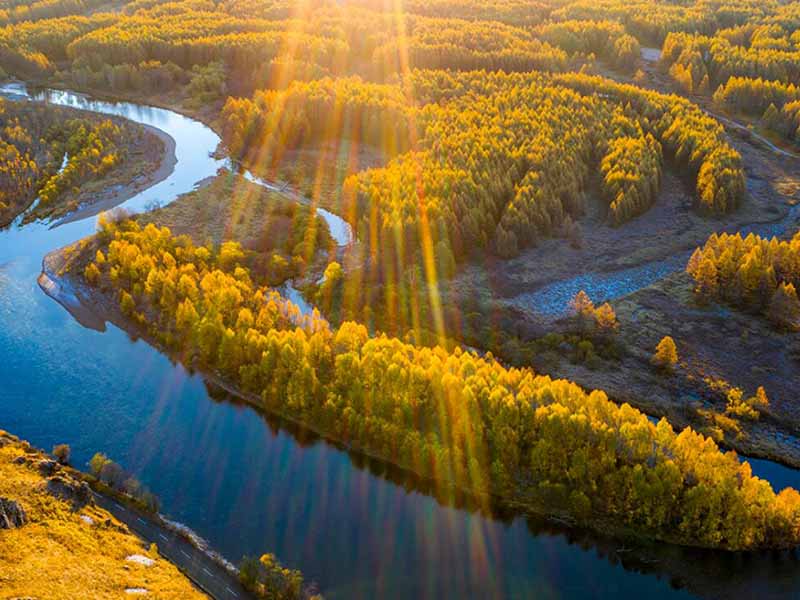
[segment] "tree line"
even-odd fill
[[[693,32],[711,34],[720,29],[728,28],[743,24],[751,19],[761,17],[777,6],[776,2],[760,2],[756,0],[741,1],[733,0],[697,0],[679,3],[663,2],[657,3],[639,0],[629,2],[621,0],[575,0],[551,12],[551,18],[558,20],[578,19],[583,20],[612,20],[623,24],[628,32],[643,43],[660,46],[668,35],[673,32]]]
[[[657,198],[664,155],[674,159],[696,181],[698,209],[718,215],[737,208],[745,192],[741,158],[729,145],[718,122],[687,101],[584,75],[531,73],[416,71],[392,84],[375,84],[353,78],[294,83],[282,91],[268,90],[247,98],[229,99],[221,114],[222,136],[235,156],[254,166],[274,164],[288,148],[310,148],[331,140],[379,148],[388,162],[384,167],[364,171],[344,181],[337,206],[369,249],[357,276],[371,294],[336,294],[345,315],[379,315],[374,306],[404,307],[396,321],[434,323],[436,312],[423,290],[453,276],[458,263],[488,252],[510,258],[549,236],[564,235],[582,210],[591,171],[602,169],[601,192],[608,202],[608,221],[618,225],[648,209]],[[418,297],[420,310],[431,314],[410,314]]]
[[[721,301],[749,310],[764,314],[778,327],[795,331],[800,325],[800,302],[797,296],[797,288],[800,284],[800,234],[796,234],[791,240],[766,239],[753,234],[743,237],[739,234],[724,234],[712,234],[704,246],[695,250],[686,268],[687,272],[693,277],[698,298],[704,302]]]
[[[748,463],[740,463],[734,453],[722,453],[713,441],[687,428],[678,434],[664,418],[656,426],[629,405],[616,406],[602,391],[587,392],[570,382],[536,375],[529,369],[506,368],[489,355],[482,357],[458,349],[420,348],[384,335],[370,336],[365,327],[349,321],[334,329],[317,315],[301,317],[297,308],[273,291],[258,287],[230,248],[197,248],[185,237],[173,237],[166,228],[103,220],[94,243],[86,245],[71,268],[94,273],[87,280],[108,298],[118,298],[123,312],[158,342],[179,352],[185,361],[225,377],[261,407],[304,424],[332,439],[440,482],[449,482],[479,495],[494,493],[531,509],[569,515],[583,523],[603,516],[615,524],[650,536],[695,545],[735,549],[795,546],[800,538],[800,494],[789,488],[776,495],[767,482],[752,476]],[[160,281],[177,281],[168,294]]]
[[[355,139],[380,149],[388,157],[408,149],[410,144],[410,101],[399,86],[365,82],[360,77],[331,79],[327,78],[306,82],[294,81],[284,90],[259,90],[250,98],[229,98],[221,111],[222,133],[232,154],[238,158],[252,163],[279,162],[283,153],[287,150],[309,147],[329,140]]]
[[[793,84],[755,78],[731,77],[725,84],[720,86],[713,97],[715,103],[730,110],[758,118],[763,125],[791,140],[800,138],[800,90]]]
[[[572,55],[597,55],[612,65],[626,71],[633,71],[639,63],[641,50],[639,40],[627,33],[623,25],[614,21],[574,20],[566,20],[546,23],[533,29],[533,36],[563,50]]]
[[[800,10],[794,2],[779,6],[773,5],[760,16],[753,15],[746,24],[705,34],[699,31],[670,33],[663,42],[662,63],[674,78],[687,92],[711,94],[721,85],[725,86],[731,78],[759,79],[786,84],[800,84],[800,47],[795,33],[800,27]]]
[[[0,24],[47,19],[83,13],[106,3],[105,0],[35,0],[31,2],[24,0],[3,0],[0,4]]]

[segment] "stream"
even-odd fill
[[[649,286],[668,275],[684,270],[693,250],[676,254],[662,260],[650,261],[638,266],[615,271],[592,273],[584,273],[543,286],[533,292],[525,292],[512,298],[509,302],[535,314],[546,317],[561,317],[568,313],[570,300],[581,290],[585,291],[596,304],[617,299]],[[744,238],[751,233],[767,238],[784,236],[788,233],[796,231],[800,217],[800,204],[789,208],[785,217],[776,222],[741,226],[735,229],[721,228],[719,232],[734,233],[738,230]]]
[[[236,402],[141,340],[134,340],[113,325],[85,328],[37,285],[44,254],[94,233],[95,217],[51,227],[44,223],[16,224],[0,232],[0,426],[45,450],[60,442],[71,444],[74,464],[81,467],[99,450],[126,467],[161,498],[166,516],[190,526],[234,563],[243,556],[274,552],[285,565],[302,570],[307,580],[316,581],[328,599],[528,598],[549,599],[643,597],[654,599],[694,597],[783,597],[800,595],[800,564],[791,553],[741,555],[690,550],[664,544],[631,547],[591,533],[569,529],[545,519],[521,517],[496,509],[437,499],[427,484],[382,464],[370,462]],[[70,92],[48,90],[29,94],[35,99],[123,117],[161,129],[175,139],[178,163],[171,176],[122,204],[127,210],[140,211],[156,203],[167,204],[228,163],[210,156],[220,140],[207,126],[169,110],[126,103],[103,102]],[[800,486],[800,473],[767,461],[754,461],[754,471],[779,486]],[[342,245],[353,239],[348,226],[334,215],[321,213]],[[0,87],[0,93],[21,98],[29,95],[22,84]]]

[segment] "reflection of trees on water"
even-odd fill
[[[328,441],[309,429],[270,413],[254,409],[252,405],[210,381],[203,379],[210,398],[219,403],[227,403],[252,409],[264,420],[273,436],[286,432],[300,448],[310,448],[322,442],[346,453],[352,465],[357,469],[400,487],[408,493],[418,493],[433,498],[440,506],[468,512],[509,526],[517,519],[524,519],[529,533],[535,537],[558,537],[586,552],[594,551],[597,556],[628,571],[668,580],[673,589],[684,589],[703,598],[724,598],[728,600],[787,598],[800,596],[800,557],[796,551],[729,552],[686,547],[631,537],[615,537],[574,525],[562,519],[526,513],[496,498],[484,502],[463,491],[420,476],[391,464],[351,450],[344,445]]]

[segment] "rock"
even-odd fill
[[[42,475],[47,476],[53,475],[58,469],[59,471],[59,466],[57,462],[53,460],[41,460],[37,466],[39,471]]]
[[[9,529],[21,527],[27,522],[27,517],[22,507],[18,502],[5,498],[0,497],[0,529]]]
[[[82,508],[88,504],[93,504],[93,500],[91,490],[86,482],[73,481],[57,475],[47,479],[47,491],[54,496],[66,500],[71,501],[75,510]]]
[[[155,564],[155,560],[147,556],[139,554],[134,554],[126,557],[125,561],[133,562],[144,566],[149,567]]]

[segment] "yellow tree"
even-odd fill
[[[673,371],[678,361],[678,357],[676,345],[673,339],[669,336],[665,336],[659,343],[651,360],[654,365],[666,371]]]
[[[578,330],[585,334],[595,322],[595,314],[596,310],[593,303],[585,291],[581,290],[576,295],[571,301],[570,306],[573,312]]]
[[[595,320],[598,333],[605,335],[610,335],[616,332],[619,326],[615,312],[612,306],[606,302],[595,309]]]

